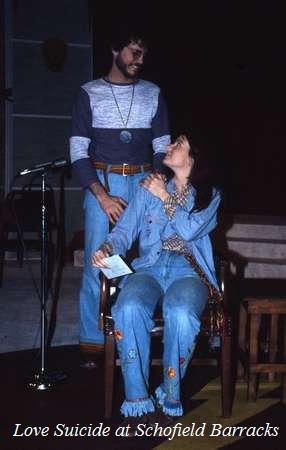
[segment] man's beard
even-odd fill
[[[121,56],[118,54],[116,58],[115,62],[118,68],[121,72],[126,78],[132,78],[136,79],[138,76],[142,68],[142,65],[138,64],[131,64],[134,65],[138,68],[135,73],[129,73],[128,70],[128,65],[123,62]]]

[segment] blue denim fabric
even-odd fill
[[[99,270],[91,266],[91,255],[102,243],[105,239],[109,231],[109,227],[108,218],[101,208],[94,195],[87,189],[85,196],[84,204],[85,222],[85,258],[82,284],[80,292],[80,329],[79,336],[80,342],[97,343],[104,343],[104,337],[102,331],[98,329],[99,303]],[[111,195],[120,196],[128,202],[133,198],[137,189],[139,181],[146,176],[146,173],[141,173],[130,176],[123,176],[109,172],[108,177],[108,181]],[[97,172],[100,180],[104,185],[103,172],[99,169]]]
[[[140,416],[146,413],[154,411],[154,401],[149,392],[150,336],[150,332],[154,326],[153,315],[158,302],[162,303],[164,326],[163,382],[156,390],[157,401],[162,407],[164,412],[170,415],[178,416],[183,414],[180,398],[181,381],[184,376],[194,348],[195,340],[200,328],[200,317],[206,303],[208,295],[207,288],[184,257],[167,251],[163,251],[153,267],[139,269],[136,273],[127,277],[112,311],[115,324],[115,336],[120,357],[125,389],[125,399],[120,410],[124,416]]]
[[[217,190],[213,189],[213,197],[208,207],[200,211],[189,214],[194,204],[195,190],[191,189],[186,207],[177,206],[174,216],[170,219],[165,213],[162,201],[144,188],[139,188],[136,194],[126,210],[117,223],[113,230],[107,237],[113,248],[113,254],[124,254],[138,236],[139,238],[139,257],[135,259],[132,263],[133,268],[137,271],[142,268],[153,266],[160,256],[162,249],[162,241],[176,234],[183,238],[195,259],[208,278],[211,283],[218,289],[214,265],[211,241],[208,234],[215,228],[217,221],[217,211],[220,201],[220,194]],[[175,187],[172,179],[167,186],[168,191],[172,192]]]

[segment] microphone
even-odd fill
[[[27,168],[19,172],[18,176],[28,175],[27,174],[45,170],[47,169],[49,170],[53,170],[65,167],[69,165],[70,165],[70,160],[67,158],[59,158],[48,162],[37,164],[29,168]]]

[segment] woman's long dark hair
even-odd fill
[[[195,188],[196,192],[194,206],[190,212],[190,213],[199,211],[206,208],[209,204],[212,198],[214,184],[213,177],[209,155],[207,153],[203,148],[198,148],[193,142],[191,137],[189,133],[184,132],[179,135],[185,135],[190,145],[190,149],[189,154],[194,160],[194,164],[191,173],[187,182]]]
[[[199,211],[206,208],[209,204],[212,198],[213,190],[213,180],[211,167],[209,155],[208,156],[207,152],[200,149],[194,144],[188,134],[185,134],[187,138],[190,145],[190,149],[189,153],[194,160],[194,164],[188,181],[196,190],[195,202],[194,204],[193,211]]]

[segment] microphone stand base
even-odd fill
[[[40,391],[52,389],[55,385],[56,384],[60,382],[65,380],[67,378],[67,374],[63,372],[57,371],[56,371],[48,373],[46,372],[37,373],[33,375],[31,379],[28,383],[28,387],[31,389]]]

